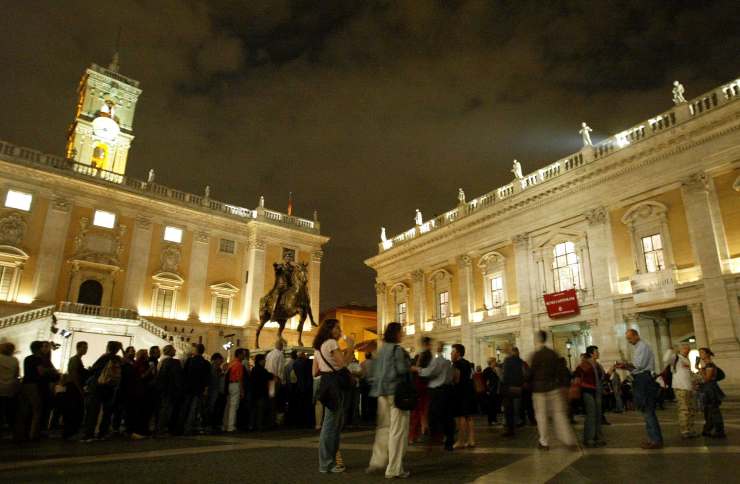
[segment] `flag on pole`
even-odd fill
[[[292,216],[293,212],[293,197],[292,192],[289,192],[288,204],[287,209],[287,214],[288,216]]]

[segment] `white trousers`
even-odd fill
[[[394,477],[403,473],[403,459],[407,448],[410,417],[410,412],[398,409],[395,405],[393,396],[379,396],[377,402],[377,426],[372,455],[369,466],[371,468],[378,469],[385,468],[385,475]]]
[[[240,402],[241,387],[239,382],[232,382],[228,384],[227,398],[223,423],[225,431],[230,432],[236,430],[236,417]]]
[[[548,392],[538,393],[533,393],[533,401],[539,436],[539,443],[544,446],[549,446],[549,425],[548,418],[552,418],[555,429],[556,437],[564,444],[569,446],[578,444],[573,430],[570,425],[565,404],[565,398],[560,388]]]

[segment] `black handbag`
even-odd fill
[[[339,407],[339,403],[341,396],[341,392],[351,388],[351,374],[347,368],[335,369],[324,356],[320,349],[318,353],[331,370],[331,373],[327,372],[322,372],[318,391],[317,398],[325,407],[334,412]]]
[[[401,410],[412,410],[416,407],[418,400],[418,394],[415,386],[412,381],[410,372],[406,372],[403,376],[401,380],[397,383],[394,394],[394,403],[397,408]],[[393,355],[394,363],[395,365],[395,355]],[[397,345],[393,351],[395,352]]]

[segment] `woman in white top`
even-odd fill
[[[313,372],[314,376],[322,374],[331,374],[345,367],[351,362],[353,357],[354,343],[350,338],[346,338],[347,348],[343,350],[339,348],[338,341],[342,334],[338,319],[325,319],[318,330],[313,343],[315,351],[313,365]],[[337,462],[337,454],[339,450],[340,436],[343,423],[343,408],[342,393],[340,390],[338,403],[334,411],[325,406],[319,442],[319,471],[323,473],[340,473],[345,471],[344,465]]]

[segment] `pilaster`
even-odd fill
[[[138,217],[135,221],[132,235],[125,281],[124,285],[123,302],[123,307],[137,310],[142,303],[142,298],[143,290],[147,285],[147,273],[152,235],[152,225],[149,219],[142,217]]]
[[[259,304],[260,298],[264,296],[265,276],[265,255],[266,243],[264,240],[253,235],[248,241],[247,258],[248,275],[244,290],[244,299],[243,318],[245,325],[259,321]]]
[[[706,347],[708,346],[708,341],[703,309],[701,303],[692,303],[687,306],[691,313],[695,339],[697,348]]]
[[[527,233],[518,235],[513,238],[516,279],[518,296],[520,307],[520,331],[516,341],[519,346],[520,354],[525,357],[534,350],[534,322],[532,292],[530,281],[531,277],[530,268],[534,266],[531,260],[530,253],[530,237]]]
[[[411,274],[412,282],[412,290],[414,311],[413,320],[416,326],[416,330],[420,331],[426,319],[426,302],[425,275],[423,270],[414,270]]]
[[[311,302],[311,309],[315,320],[317,320],[320,313],[320,282],[321,264],[323,256],[323,251],[319,250],[311,252],[311,259],[309,273],[309,294]]]
[[[478,352],[473,343],[473,329],[470,322],[470,315],[472,308],[473,302],[472,258],[467,255],[462,255],[457,258],[457,262],[459,271],[458,290],[460,301],[461,335],[461,342],[470,353],[469,360],[476,361]]]
[[[47,211],[42,238],[39,250],[39,254],[33,281],[33,299],[51,303],[56,303],[56,290],[62,263],[64,259],[64,247],[66,242],[72,204],[69,200],[62,198],[55,198]]]
[[[383,334],[386,323],[387,288],[386,284],[382,282],[377,282],[375,286],[377,302],[377,333],[379,338],[381,338]]]
[[[188,319],[199,319],[206,287],[206,282],[209,254],[209,234],[203,231],[198,231],[195,234],[191,252],[188,275]]]

